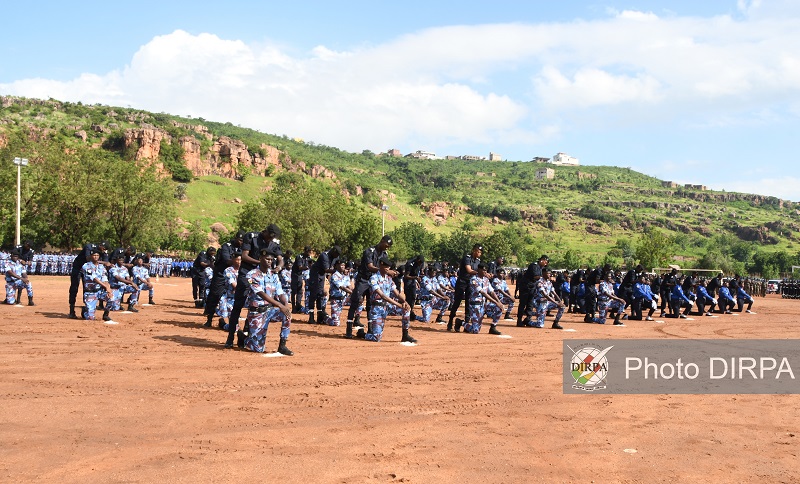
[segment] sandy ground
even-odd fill
[[[562,339],[585,338],[800,338],[800,300],[756,299],[757,314],[654,323],[629,321],[626,328],[585,324],[570,314],[561,323],[577,332],[516,328],[512,322],[501,322],[501,330],[513,338],[446,333],[443,326],[414,323],[411,332],[421,342],[415,347],[400,346],[399,320],[391,317],[381,344],[342,339],[344,328],[313,326],[295,321],[289,343],[295,357],[266,357],[244,351],[223,349],[224,333],[201,327],[200,310],[192,308],[188,279],[162,279],[156,287],[156,306],[143,307],[139,314],[115,314],[118,325],[66,319],[68,277],[33,277],[37,307],[0,306],[0,402],[0,479],[6,483],[47,479],[56,482],[225,482],[248,479],[258,482],[529,482],[533,481],[622,482],[706,481],[711,482],[800,482],[800,423],[800,395],[738,395],[563,395],[561,388]],[[278,327],[268,333],[267,350],[276,350]]]

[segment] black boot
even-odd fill
[[[74,305],[71,305],[68,317],[70,319],[79,319],[75,312],[75,308]]]
[[[355,320],[353,322],[353,326],[356,328],[364,328],[363,322],[362,324],[360,321],[360,316],[356,316]]]
[[[324,325],[322,324],[327,324],[327,319],[328,321],[329,315],[324,311],[318,311],[317,314],[317,324]]]
[[[208,316],[207,314],[207,320],[204,324],[203,326],[207,328],[208,328],[212,327],[212,323],[213,315],[209,314]]]
[[[102,321],[111,321],[111,319],[109,315],[109,310],[107,307],[104,311],[102,319],[104,320]]]
[[[218,321],[218,325],[219,329],[223,330],[227,329],[226,326],[225,319],[221,317],[220,317]]]
[[[555,320],[552,325],[552,329],[556,329],[560,330],[564,328],[559,324],[559,320]]]
[[[345,338],[349,339],[353,339],[353,322],[351,321],[347,321],[346,324],[346,332],[344,336]]]
[[[365,331],[363,327],[362,327],[358,329],[356,336],[356,338],[361,339],[365,339],[366,332]]]
[[[496,335],[502,335],[502,333],[497,329],[496,325],[491,325],[489,330],[489,334]]]
[[[512,316],[510,312],[506,312],[505,317],[503,317],[507,320],[511,320],[512,318]]]
[[[33,299],[33,297],[29,297],[28,300],[28,306],[35,306]]]
[[[310,312],[309,313],[309,317],[308,324],[316,324],[315,316],[313,311],[312,311]]]
[[[246,336],[243,330],[237,330],[236,334],[237,336],[237,347],[241,349],[242,348],[244,348],[245,344]]]
[[[135,308],[134,305],[129,303],[128,306],[127,310],[134,313],[139,312],[138,309]]]
[[[286,356],[293,356],[294,353],[286,346],[287,339],[285,338],[281,338],[279,344],[277,351],[282,354]]]
[[[458,333],[459,332],[460,332],[462,327],[463,321],[461,318],[456,318],[455,321],[454,332]]]
[[[437,323],[441,323],[443,322],[443,318],[442,315],[441,315],[437,316],[437,317],[435,321]]]
[[[451,318],[448,322],[447,329],[448,332],[452,332],[453,330],[453,321]]]
[[[104,310],[105,308],[104,302],[102,301],[101,300],[98,304],[97,309]]]
[[[403,329],[402,332],[402,337],[401,342],[415,343],[418,341],[417,340],[409,335],[409,330],[407,329]]]
[[[153,299],[154,298],[149,298],[149,304],[152,305],[156,305],[156,304]]]

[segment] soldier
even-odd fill
[[[239,230],[230,241],[223,244],[217,252],[213,267],[213,273],[210,290],[206,302],[204,314],[207,316],[205,327],[211,327],[214,315],[219,313],[218,308],[221,298],[226,291],[228,284],[226,272],[228,268],[232,266],[237,253],[241,264],[241,251],[244,240],[245,232]],[[224,309],[225,317],[231,312]],[[234,302],[232,298],[226,301],[231,304]]]
[[[737,303],[737,312],[742,312],[745,303],[749,304],[745,312],[747,313],[751,313],[751,310],[754,300],[744,289],[740,284],[737,289],[737,297],[736,295]]]
[[[224,279],[224,292],[220,297],[217,306],[216,314],[220,317],[219,324],[220,328],[227,331],[229,330],[229,324],[238,324],[238,321],[226,321],[230,314],[233,306],[238,277],[238,272],[241,266],[241,253],[234,252],[231,258],[231,265],[225,268],[223,273]]]
[[[154,297],[154,287],[150,279],[149,269],[144,264],[144,254],[138,254],[134,260],[135,265],[132,270],[133,281],[139,289],[141,291],[147,290],[149,295],[149,305],[155,305],[153,297]]]
[[[707,290],[707,282],[704,280],[700,280],[695,287],[696,302],[699,315],[712,316],[711,311],[716,303],[716,300],[711,296]],[[706,305],[711,305],[708,311],[704,310]]]
[[[460,331],[460,325],[456,324],[454,329],[454,318],[463,299],[465,308],[465,318],[469,318],[471,313],[469,307],[470,301],[471,277],[477,274],[477,266],[480,262],[480,257],[482,254],[483,248],[481,244],[475,244],[470,254],[466,254],[462,259],[459,267],[455,284],[455,292],[452,306],[450,312],[447,330],[458,332]]]
[[[625,313],[624,311],[625,303],[624,299],[617,297],[614,291],[614,275],[611,270],[607,270],[603,281],[601,281],[597,290],[596,294],[598,314],[598,318],[593,318],[592,321],[599,324],[605,324],[608,312],[617,312],[613,325],[624,325],[620,320]]]
[[[262,232],[252,232],[245,235],[242,247],[241,266],[239,270],[233,307],[231,311],[228,337],[225,344],[225,348],[232,348],[235,334],[239,336],[237,346],[244,347],[244,333],[237,333],[236,329],[242,309],[245,304],[250,286],[247,280],[247,274],[260,265],[260,259],[256,259],[252,256],[259,256],[262,249],[268,249],[277,263],[277,271],[283,270],[283,253],[280,246],[280,229],[274,224],[270,224]]]
[[[204,272],[206,267],[213,267],[216,250],[214,247],[208,247],[205,252],[200,252],[195,259],[191,269],[192,281],[192,293],[196,308],[203,307],[205,297],[202,291],[203,285]]]
[[[493,318],[488,334],[499,335],[503,334],[496,327],[500,317],[503,313],[504,308],[501,301],[494,292],[486,272],[487,266],[482,262],[477,264],[476,269],[476,274],[472,276],[470,280],[468,313],[467,318],[463,323],[465,333],[476,334],[480,333],[482,322],[484,315],[488,315]],[[459,332],[462,322],[460,318],[456,320],[455,331]],[[489,302],[495,306],[489,312],[492,314],[486,314],[489,307]]]
[[[245,323],[249,328],[249,333],[244,345],[248,350],[263,353],[269,322],[281,322],[280,340],[277,352],[287,356],[293,356],[293,353],[286,345],[290,333],[291,317],[291,309],[288,299],[284,293],[276,274],[272,272],[273,263],[277,255],[270,248],[264,247],[259,249],[259,266],[247,273],[246,280],[250,290],[247,299],[248,315]],[[235,327],[233,316],[230,327]],[[245,250],[252,251],[252,246]]]
[[[83,264],[80,272],[83,282],[83,299],[85,308],[82,313],[83,319],[88,320],[94,320],[98,301],[107,301],[111,290],[109,283],[105,266],[101,260],[102,249],[97,246],[93,246],[90,252],[89,261]],[[109,312],[109,308],[106,306],[103,316],[103,321],[110,321]]]
[[[340,259],[334,263],[334,271],[330,278],[330,298],[331,314],[323,321],[318,319],[318,324],[326,324],[330,326],[339,326],[341,313],[344,305],[345,299],[352,293],[350,277],[346,269],[345,261]]]
[[[28,298],[28,306],[34,306],[33,294],[33,289],[27,274],[27,266],[22,261],[20,257],[20,251],[17,249],[13,249],[10,254],[10,260],[6,261],[5,266],[3,269],[5,275],[6,285],[6,304],[12,305],[16,304],[18,296],[16,291],[20,291],[24,288],[27,292]]]
[[[694,304],[692,300],[684,293],[683,288],[682,280],[678,278],[670,293],[671,301],[670,305],[671,311],[670,317],[685,319],[687,319],[690,312]],[[681,312],[682,308],[686,308],[682,314]]]
[[[403,273],[403,291],[407,302],[411,308],[411,319],[416,320],[417,318],[414,312],[414,307],[417,300],[417,292],[420,286],[421,282],[425,263],[423,255],[420,254],[415,257],[406,263]]]
[[[357,333],[357,337],[376,342],[381,340],[386,318],[389,315],[401,315],[402,333],[401,342],[416,343],[416,339],[409,335],[410,319],[410,308],[392,280],[390,270],[391,263],[385,254],[378,259],[379,270],[370,277],[370,295],[371,305],[368,315],[368,333],[361,327]]]
[[[515,301],[506,282],[506,271],[500,267],[496,272],[496,276],[491,281],[495,293],[506,308],[505,320],[509,321],[513,321],[511,313],[513,309]]]
[[[291,272],[291,293],[292,311],[296,314],[301,312],[303,292],[303,282],[302,275],[304,271],[309,270],[312,253],[312,248],[309,246],[305,246],[303,253],[299,254],[292,265]]]
[[[109,294],[108,305],[108,309],[115,311],[119,310],[124,294],[131,294],[128,304],[127,310],[133,312],[139,312],[134,306],[138,301],[139,289],[135,282],[130,279],[130,274],[124,264],[124,254],[119,251],[115,251],[111,257],[111,262],[114,264],[108,272],[108,276],[109,284],[112,290]]]
[[[535,323],[531,322],[529,326],[540,328],[544,328],[545,317],[550,310],[557,309],[557,313],[552,324],[552,329],[564,329],[559,323],[566,307],[562,300],[558,295],[553,286],[551,279],[551,273],[549,268],[543,267],[541,276],[538,281],[534,295],[534,301],[536,302],[537,314],[537,319]]]
[[[436,270],[433,266],[428,265],[425,271],[425,275],[422,279],[418,295],[422,315],[416,318],[417,321],[428,323],[434,310],[440,311],[435,322],[442,322],[443,316],[449,305],[449,299],[446,294],[442,291],[437,280],[436,274]]]
[[[722,285],[719,289],[719,295],[717,299],[718,303],[718,309],[719,313],[732,314],[732,309],[736,303],[730,291],[728,281],[723,280]]]
[[[657,301],[660,297],[652,291],[652,285],[648,282],[646,274],[640,273],[637,281],[633,287],[633,303],[631,306],[631,320],[642,320],[642,311],[644,307],[648,307],[648,314],[645,321],[654,321],[652,316],[657,307]]]
[[[354,317],[358,309],[365,294],[369,294],[372,285],[370,281],[372,276],[380,271],[380,269],[378,261],[385,255],[388,261],[387,249],[391,248],[393,242],[391,237],[387,235],[382,237],[380,241],[376,246],[368,248],[362,253],[361,261],[358,270],[358,277],[350,301],[350,306],[347,317],[346,338],[353,338],[352,331],[353,327],[364,326],[358,324]],[[368,296],[366,309],[369,316],[371,305],[371,298]],[[391,274],[387,264],[386,274]]]
[[[518,309],[517,322],[517,327],[524,327],[531,326],[531,318],[533,317],[536,306],[536,288],[540,278],[542,277],[542,271],[549,263],[549,257],[543,254],[537,262],[531,263],[525,272],[520,277],[518,286],[520,305]]]
[[[69,292],[69,304],[70,308],[69,319],[79,319],[75,312],[75,305],[79,286],[83,278],[82,273],[82,269],[87,262],[93,258],[92,254],[96,249],[99,255],[96,263],[110,268],[107,251],[109,246],[108,242],[104,241],[96,245],[91,243],[86,244],[74,260],[72,265],[71,278]],[[86,288],[85,279],[82,287]],[[96,305],[98,299],[94,299]],[[100,299],[101,303],[104,300]]]
[[[309,316],[308,324],[326,324],[329,316],[325,311],[325,299],[327,295],[325,287],[326,276],[335,272],[334,264],[338,258],[341,252],[341,248],[337,245],[326,251],[322,252],[318,258],[310,268],[309,283],[310,300],[308,304]],[[317,312],[317,316],[315,321],[314,310],[316,306]]]

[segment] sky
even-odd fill
[[[500,154],[504,160],[524,161],[565,152],[584,164],[627,167],[664,180],[707,185],[710,189],[756,193],[800,202],[799,136],[800,130],[800,2],[789,0],[471,1],[454,2],[409,0],[402,2],[347,1],[150,1],[127,3],[88,0],[76,3],[58,1],[8,2],[3,8],[4,24],[0,32],[0,94],[136,108],[233,124],[352,151],[425,150],[444,156]]]

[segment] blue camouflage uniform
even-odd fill
[[[403,311],[403,309],[385,301],[378,292],[379,289],[386,297],[392,297],[396,288],[395,284],[388,274],[384,276],[377,272],[372,275],[369,280],[370,288],[371,307],[368,314],[369,330],[364,336],[367,341],[379,342],[381,340],[386,318],[389,315],[402,315],[402,328],[408,330],[410,326],[410,311]]]
[[[246,280],[249,285],[249,293],[247,297],[246,304],[248,311],[246,322],[249,328],[249,334],[245,341],[245,347],[253,352],[263,353],[269,322],[281,322],[280,339],[287,339],[290,333],[291,317],[287,317],[279,308],[272,305],[258,294],[262,292],[276,300],[280,300],[280,296],[284,295],[278,276],[270,271],[263,272],[257,267],[247,273]]]

